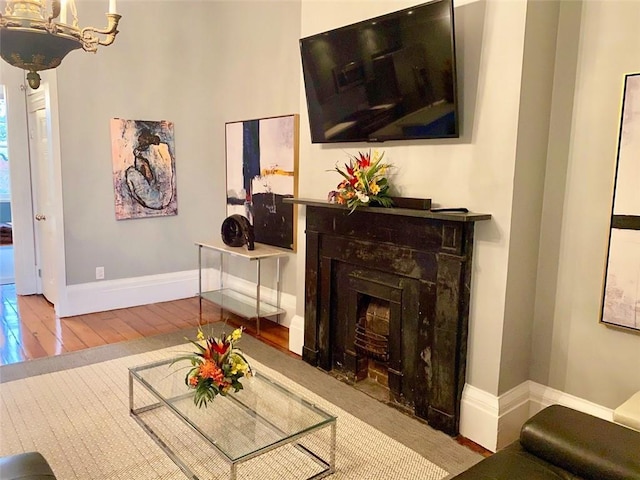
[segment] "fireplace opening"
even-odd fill
[[[366,295],[361,295],[359,302],[355,327],[354,348],[358,356],[355,375],[357,382],[365,382],[359,386],[374,396],[385,400],[389,400],[389,392],[388,371],[389,365],[390,301]]]

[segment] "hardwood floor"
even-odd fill
[[[1,318],[0,331],[0,364],[7,364],[66,353],[143,337],[147,337],[176,331],[202,324],[224,321],[233,326],[243,326],[247,334],[256,336],[255,321],[247,321],[225,313],[224,320],[219,307],[204,301],[201,316],[198,297],[57,319],[52,305],[41,295],[17,296],[14,284],[0,285]],[[260,340],[288,353],[288,329],[272,321],[262,319]]]

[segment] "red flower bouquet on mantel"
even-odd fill
[[[189,340],[199,349],[195,353],[179,357],[173,363],[183,360],[189,360],[192,366],[185,376],[185,383],[191,388],[195,390],[194,403],[199,407],[207,406],[208,402],[213,401],[217,395],[224,395],[244,389],[240,379],[243,377],[252,375],[252,369],[241,351],[235,347],[242,334],[242,329],[238,328],[229,335],[223,333],[221,337],[205,336],[201,329],[198,329],[198,341]]]
[[[387,169],[393,166],[383,162],[384,152],[380,153],[374,149],[373,157],[370,152],[365,153],[359,152],[357,156],[351,154],[349,164],[345,164],[344,169],[336,166],[335,170],[344,178],[335,191],[330,192],[328,198],[330,202],[346,205],[352,213],[358,206],[368,206],[377,205],[385,207],[393,207],[393,201],[389,195],[389,183],[385,176]]]

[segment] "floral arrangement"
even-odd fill
[[[216,395],[226,395],[232,391],[237,392],[243,388],[240,378],[252,376],[252,369],[243,354],[236,346],[242,335],[242,328],[235,329],[230,335],[222,334],[219,338],[211,336],[205,336],[200,327],[197,336],[198,341],[188,340],[199,349],[195,353],[179,357],[173,363],[183,360],[190,360],[191,366],[185,377],[185,382],[188,387],[195,390],[194,403],[199,407],[207,406],[208,402],[213,401]]]
[[[328,198],[330,202],[346,205],[352,212],[359,206],[379,205],[386,207],[392,206],[393,202],[389,195],[389,184],[385,175],[387,170],[391,165],[383,162],[384,152],[380,153],[376,149],[372,156],[370,151],[366,153],[359,152],[357,156],[351,154],[349,164],[345,164],[343,170],[336,165],[335,170],[344,178],[338,185],[336,191],[330,192]]]

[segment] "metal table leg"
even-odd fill
[[[198,292],[199,302],[199,307],[200,321],[202,316],[202,245],[198,245],[198,282],[199,288]]]
[[[257,336],[260,336],[260,296],[261,284],[260,286],[261,280],[261,263],[260,259],[257,259],[256,264],[257,269],[256,272],[256,320]]]

